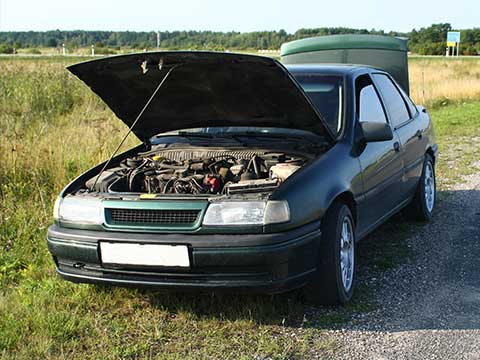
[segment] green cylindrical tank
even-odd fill
[[[283,44],[281,48],[281,59],[283,63],[288,64],[327,63],[332,64],[339,63],[365,65],[381,69],[391,74],[404,89],[409,93],[408,66],[408,57],[407,40],[389,36],[371,35],[332,35],[330,36],[325,36],[302,39]]]

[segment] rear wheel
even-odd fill
[[[428,154],[426,153],[421,177],[419,181],[415,195],[411,203],[402,211],[404,216],[408,219],[418,221],[429,221],[431,220],[436,198],[436,187],[435,172],[433,158]]]
[[[328,305],[345,304],[352,298],[355,282],[355,247],[354,224],[353,217],[349,208],[343,203],[338,202],[333,204],[326,214],[322,222],[322,235],[320,249],[318,269],[310,283],[305,288],[305,295],[310,301],[319,304]]]

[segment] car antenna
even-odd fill
[[[166,80],[173,70],[180,66],[182,64],[178,64],[169,69],[169,70],[160,82],[142,109],[137,116],[135,120],[129,128],[127,132],[108,160],[103,167],[100,172],[96,177],[94,182],[89,191],[93,191],[100,177],[108,166],[127,138],[132,131],[132,130],[144,113]],[[146,61],[142,63],[143,74],[145,74],[148,70]],[[163,62],[162,59],[159,63],[159,69],[162,69]]]

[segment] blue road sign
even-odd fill
[[[447,33],[447,42],[450,43],[459,43],[460,41],[460,32],[455,32],[451,31]]]

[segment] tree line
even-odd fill
[[[426,28],[414,29],[407,33],[379,30],[355,29],[343,27],[327,27],[308,29],[300,29],[291,35],[284,30],[274,31],[263,31],[243,33],[239,32],[187,31],[166,31],[160,32],[160,48],[165,49],[190,49],[195,50],[202,49],[223,51],[224,50],[240,50],[279,49],[282,43],[308,37],[341,34],[373,34],[405,37],[409,39],[409,48],[411,52],[424,55],[444,55],[445,51],[447,32],[453,30],[451,24],[445,23],[431,25]],[[122,48],[143,49],[152,49],[156,47],[157,39],[157,33],[153,31],[149,32],[115,31],[89,31],[77,30],[69,31],[53,30],[51,31],[18,31],[0,32],[0,52],[13,52],[13,49],[27,48],[34,49],[48,47],[61,47],[63,43],[70,49],[95,45],[99,52],[109,53]],[[461,30],[461,54],[468,55],[475,55],[480,54],[480,28]]]

